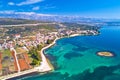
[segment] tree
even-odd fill
[[[31,64],[32,65],[40,65],[40,61],[39,61],[35,59],[34,58]]]
[[[37,49],[40,50],[43,48],[42,45],[37,45]]]
[[[52,43],[53,40],[48,39],[46,43],[48,44]]]
[[[34,47],[29,51],[29,54],[32,58],[33,59],[31,65],[40,65],[41,59],[42,61],[41,56],[38,51],[38,47],[40,50],[41,46],[42,45],[38,45],[40,46]]]

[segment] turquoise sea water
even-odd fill
[[[100,32],[102,34],[95,36],[80,36],[69,38],[65,38],[58,40],[54,46],[50,48],[45,51],[46,55],[54,66],[55,67],[55,71],[52,72],[47,74],[41,75],[40,74],[22,78],[19,80],[120,80],[120,27],[112,26],[109,27],[107,26],[102,28],[101,27]],[[95,54],[99,51],[109,51],[114,53],[116,55],[113,57],[101,57]]]

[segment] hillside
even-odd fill
[[[24,24],[34,24],[39,22],[41,21],[30,20],[24,19],[20,19],[8,18],[0,18],[0,25],[11,25]]]

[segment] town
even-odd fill
[[[0,76],[3,76],[12,74],[36,68],[37,69],[36,67],[40,66],[42,62],[42,56],[40,53],[41,49],[51,44],[56,38],[71,37],[81,35],[95,35],[99,34],[99,30],[98,32],[97,28],[93,28],[93,26],[92,25],[92,29],[84,29],[80,27],[70,27],[69,29],[68,25],[60,24],[62,25],[50,24],[41,24],[43,25],[31,26],[23,26],[15,27],[17,26],[5,27],[0,27],[1,38],[0,41]],[[42,72],[44,71],[39,71]],[[94,27],[96,27],[95,25]]]

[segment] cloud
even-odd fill
[[[18,6],[28,5],[38,3],[44,1],[42,0],[26,0],[26,1],[16,4]]]
[[[34,16],[32,15],[41,16],[53,16],[55,15],[48,14],[44,14],[32,12],[14,12],[14,14],[18,14],[29,15]]]
[[[16,4],[12,2],[8,2],[8,5],[12,5],[11,6]]]
[[[39,10],[40,8],[38,5],[37,7],[33,7],[32,10]]]
[[[56,8],[56,6],[45,6],[44,9],[52,9]]]
[[[43,6],[43,9],[53,9],[57,8],[57,7],[51,4],[47,4]]]
[[[4,11],[0,11],[0,14],[13,14],[15,12],[12,10],[8,10]]]
[[[24,15],[31,16],[35,15],[33,16],[39,16],[37,17],[42,16],[56,16],[54,15],[48,14],[44,14],[32,12],[18,12],[10,10],[6,11],[0,11],[0,14],[8,14],[9,15],[10,14],[14,16],[15,14],[20,15]],[[25,16],[23,16],[23,17],[24,17]]]

